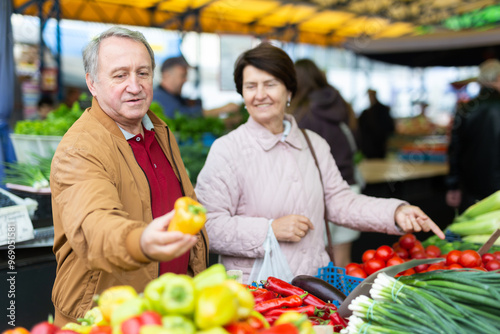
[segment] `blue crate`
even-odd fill
[[[345,269],[341,267],[335,267],[331,261],[328,266],[324,267],[318,269],[318,275],[315,277],[322,279],[336,288],[345,294],[346,296],[352,292],[364,279],[352,276],[346,275]]]

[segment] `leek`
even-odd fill
[[[469,207],[459,216],[458,220],[470,219],[491,211],[500,210],[500,190],[474,204]]]
[[[448,226],[447,229],[451,232],[461,236],[467,235],[486,234],[490,234],[496,231],[500,226],[500,209],[495,211],[489,212],[476,217],[476,218],[470,220],[455,222]]]
[[[465,242],[481,244],[483,244],[487,242],[491,236],[491,234],[479,234],[475,235],[471,235],[465,236],[461,239]],[[495,240],[494,245],[499,246],[500,246],[500,238],[499,238]]]

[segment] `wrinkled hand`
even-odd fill
[[[404,232],[408,233],[424,231],[425,232],[433,231],[439,238],[444,239],[445,237],[444,233],[420,208],[415,206],[409,205],[401,205],[396,209],[395,214],[395,220],[397,224]]]
[[[458,208],[461,202],[461,199],[462,195],[461,190],[448,190],[446,194],[446,201],[447,205],[453,208]]]
[[[298,242],[308,233],[309,229],[315,229],[312,223],[307,217],[300,215],[287,215],[274,220],[271,225],[274,233],[278,241]]]
[[[149,224],[143,232],[140,239],[140,245],[142,250],[147,257],[153,260],[163,262],[172,260],[180,256],[192,248],[197,243],[197,237],[189,234],[185,234],[177,231],[173,232],[167,232],[167,227],[174,214],[174,211],[173,211],[155,219]]]

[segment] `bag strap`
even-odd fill
[[[326,230],[327,235],[328,245],[326,249],[331,261],[335,267],[333,250],[333,246],[332,239],[330,232],[330,228],[328,223],[327,214],[327,209],[326,202],[324,202],[324,218]],[[316,155],[314,149],[306,132],[305,129],[301,129],[315,162],[315,164],[318,169],[319,174],[321,183],[323,186],[323,181],[321,172]],[[324,201],[326,200],[323,197]]]

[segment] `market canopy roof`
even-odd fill
[[[485,0],[312,0],[305,1],[291,0],[286,1],[268,0],[13,0],[15,13],[38,16],[40,7],[46,17],[55,17],[59,13],[61,19],[65,19],[162,28],[171,30],[204,32],[224,34],[242,34],[291,42],[341,47],[348,44],[356,52],[362,54],[369,46],[381,41],[404,37],[410,39],[419,36],[430,36],[436,34],[451,36],[463,30],[472,31],[478,28],[485,30],[500,22],[500,7],[495,1]]]

